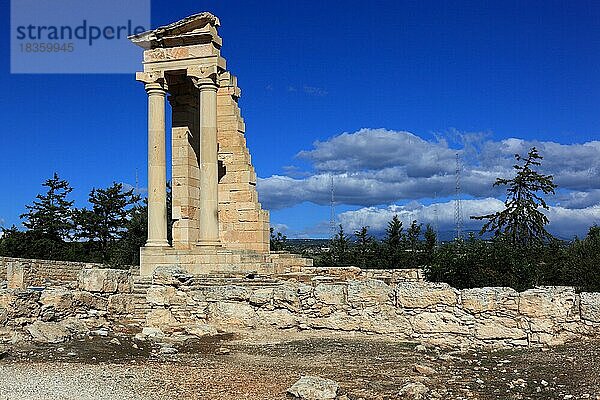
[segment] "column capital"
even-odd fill
[[[200,90],[214,90],[216,91],[219,85],[218,76],[218,66],[196,66],[187,68],[187,74],[191,79],[194,85]]]
[[[155,71],[151,72],[136,72],[136,80],[146,84],[157,83],[166,84],[165,76],[163,71]]]
[[[148,95],[156,95],[165,96],[167,91],[167,85],[162,83],[155,82],[153,83],[146,83],[145,85],[145,89]]]
[[[163,72],[136,72],[136,80],[141,82],[145,84],[145,90],[149,95],[153,94],[158,95],[165,95],[168,88],[165,77]]]

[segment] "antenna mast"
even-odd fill
[[[330,199],[330,226],[331,236],[334,237],[336,233],[337,229],[336,230],[335,208],[334,185],[334,179],[333,174],[330,174],[330,180],[329,185],[331,198]]]
[[[455,172],[456,184],[455,189],[454,212],[454,218],[456,233],[456,239],[461,241],[463,233],[463,222],[461,202],[460,196],[461,190],[461,162],[459,153],[456,153],[456,168]]]
[[[135,195],[139,195],[140,194],[139,185],[138,169],[136,167],[135,172]]]
[[[436,235],[436,245],[438,244],[440,240],[439,235],[439,226],[438,205],[438,199],[437,190],[434,194],[434,206],[433,211],[434,215],[433,224],[434,231]]]

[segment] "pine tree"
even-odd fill
[[[67,200],[67,197],[72,190],[68,182],[59,178],[58,174],[54,173],[52,178],[45,181],[42,185],[48,188],[46,194],[38,194],[32,205],[27,205],[27,213],[20,215],[20,218],[25,219],[23,225],[32,232],[35,236],[59,242],[69,239],[74,228],[72,207],[74,202]]]
[[[340,223],[339,230],[331,241],[330,250],[331,258],[333,265],[346,265],[349,261],[350,239],[345,233],[342,225]]]
[[[275,233],[273,227],[271,227],[270,230],[270,250],[273,251],[283,251],[285,248],[287,241],[287,237],[280,232]]]
[[[423,262],[428,264],[432,261],[437,244],[437,235],[435,231],[431,225],[427,223],[424,235],[424,251]]]
[[[113,185],[105,189],[92,189],[88,200],[92,207],[91,211],[85,208],[77,211],[78,232],[78,236],[97,246],[100,253],[102,262],[109,262],[109,251],[114,244],[126,235],[133,207],[141,199],[133,193],[133,189],[126,191],[123,190],[123,184],[114,182]]]
[[[399,219],[397,215],[394,215],[392,219],[388,224],[388,226],[386,229],[386,236],[384,242],[393,248],[398,248],[402,241],[402,234],[403,228],[402,223]]]
[[[414,253],[417,249],[421,232],[421,224],[418,224],[416,220],[413,220],[410,227],[407,229],[406,236],[406,240],[409,247]]]
[[[383,242],[383,257],[385,261],[385,267],[390,268],[398,268],[403,266],[406,257],[404,253],[405,241],[405,236],[403,232],[403,225],[397,215],[394,215],[392,219],[388,224]]]
[[[487,232],[492,232],[497,237],[503,235],[513,244],[525,245],[542,244],[553,237],[544,229],[549,220],[539,209],[541,207],[545,209],[549,208],[542,195],[554,194],[557,186],[553,182],[553,175],[542,175],[533,169],[541,165],[542,156],[540,156],[536,148],[532,147],[525,158],[515,153],[515,158],[517,162],[513,167],[516,171],[515,177],[511,179],[497,178],[493,186],[507,186],[507,197],[504,210],[491,214],[480,216],[471,216],[474,220],[488,220],[483,226],[480,233],[482,235]]]
[[[368,234],[368,226],[364,226],[358,230],[354,232],[356,239],[356,261],[360,268],[366,268],[373,255],[373,249],[375,242],[373,238]]]

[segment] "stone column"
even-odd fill
[[[198,246],[220,246],[218,215],[218,159],[217,136],[217,91],[218,87],[213,78],[201,78],[193,81],[199,90],[199,120],[200,142],[200,175],[199,184],[200,188],[199,197],[199,233]]]
[[[169,246],[167,239],[167,217],[166,194],[166,146],[165,123],[165,106],[166,84],[157,82],[145,83],[145,88],[148,95],[148,239],[145,246]]]

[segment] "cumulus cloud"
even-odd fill
[[[363,226],[369,226],[373,232],[383,232],[394,215],[398,216],[405,226],[409,226],[412,221],[416,220],[420,223],[432,225],[441,231],[451,231],[455,228],[454,215],[455,207],[453,201],[449,201],[425,206],[417,203],[410,203],[404,206],[392,205],[383,208],[373,207],[366,207],[358,210],[341,213],[338,217],[340,223],[350,231],[356,230]],[[585,234],[589,226],[600,221],[600,207],[590,207],[576,210],[554,205],[548,210],[542,210],[548,217],[550,221],[548,227],[549,231],[564,238]],[[503,202],[494,198],[486,198],[484,199],[462,200],[461,207],[464,223],[464,229],[478,231],[484,222],[469,219],[469,217],[491,213],[502,210],[504,206]]]
[[[283,234],[286,234],[289,230],[289,226],[285,224],[277,223],[271,223],[270,226],[274,231],[275,233],[279,232]]]
[[[560,219],[565,213],[558,210],[585,210],[600,202],[600,180],[597,175],[600,170],[600,141],[571,144],[564,144],[548,141],[531,141],[515,138],[493,141],[488,133],[462,133],[454,131],[450,133],[456,146],[451,147],[446,139],[440,136],[433,140],[426,140],[409,132],[380,129],[362,129],[353,133],[343,133],[324,141],[316,141],[311,149],[300,151],[296,157],[307,162],[313,167],[307,172],[291,166],[285,167],[286,174],[259,179],[258,184],[262,203],[269,209],[287,208],[305,202],[328,206],[331,198],[330,181],[333,176],[336,203],[363,207],[367,210],[400,202],[452,197],[455,193],[456,181],[456,154],[460,156],[460,183],[462,196],[484,200],[491,207],[491,199],[503,198],[504,188],[492,187],[497,177],[507,178],[514,176],[515,153],[526,155],[529,149],[535,146],[543,157],[541,172],[552,175],[561,190],[556,196],[547,198],[557,211],[553,218]],[[562,218],[567,228],[567,219]]]
[[[298,158],[309,160],[317,171],[340,172],[346,172],[362,170],[379,170],[392,167],[403,166],[408,177],[420,177],[429,176],[440,171],[451,172],[455,151],[448,148],[446,142],[428,142],[408,132],[401,131],[399,132],[382,129],[362,129],[354,133],[344,133],[323,142],[316,141],[312,150],[298,152]]]

